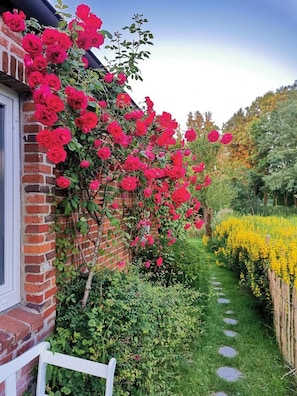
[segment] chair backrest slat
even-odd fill
[[[49,364],[56,366],[61,367],[72,370],[77,371],[99,377],[107,378],[108,369],[107,365],[92,361],[59,353],[54,352],[50,351],[44,351],[40,356],[40,361]]]
[[[51,345],[47,342],[42,342],[6,364],[1,365],[0,372],[0,383],[5,381],[5,396],[16,396],[17,393],[16,374],[19,370],[35,358],[39,356],[39,361],[36,391],[36,396],[45,396],[46,378],[46,366],[49,364],[88,374],[106,379],[105,396],[112,396],[115,369],[116,365],[116,359],[111,358],[108,364],[104,364],[59,353],[55,353],[48,350]]]

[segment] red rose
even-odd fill
[[[205,166],[204,162],[202,162],[197,165],[192,166],[193,171],[196,173],[202,172],[205,168]]]
[[[115,137],[116,136],[122,135],[123,133],[122,127],[119,125],[117,121],[113,121],[107,126],[107,130],[111,135]]]
[[[88,17],[86,21],[86,24],[92,28],[98,30],[96,29],[100,29],[102,25],[102,20],[94,14],[92,12]]]
[[[156,265],[159,266],[161,266],[163,263],[163,259],[164,258],[160,257],[156,260]]]
[[[91,30],[86,33],[91,35],[91,47],[99,48],[104,42],[104,36],[100,33],[99,33],[94,30]]]
[[[70,130],[66,128],[59,127],[52,131],[52,135],[53,143],[57,145],[64,145],[68,144],[71,140],[72,138]]]
[[[60,45],[56,44],[51,44],[53,45],[49,45],[46,50],[46,58],[48,62],[56,64],[62,64],[65,60],[67,58],[67,54],[65,49]]]
[[[89,15],[90,11],[90,7],[84,4],[82,4],[78,6],[77,5],[76,14],[81,20],[85,21]]]
[[[82,160],[80,163],[80,167],[84,169],[84,168],[88,168],[90,166],[90,162],[87,160]]]
[[[41,71],[41,72],[45,70],[48,64],[46,58],[41,55],[39,55],[35,57],[33,61],[33,65],[32,66],[35,71]]]
[[[49,148],[53,145],[52,133],[48,130],[40,130],[36,136],[36,141],[42,146]]]
[[[178,207],[182,204],[188,201],[191,197],[191,195],[189,191],[184,187],[179,187],[181,188],[177,188],[172,194],[172,200],[175,204],[176,207]]]
[[[100,182],[98,180],[94,180],[89,183],[89,187],[90,189],[96,191],[94,190],[98,190],[100,186]]]
[[[147,127],[146,122],[141,120],[137,119],[136,123],[136,127],[135,136],[142,136],[146,135],[147,129]]]
[[[201,229],[204,224],[204,221],[201,219],[197,220],[194,222],[194,224],[195,228],[200,229]]]
[[[76,90],[75,88],[71,87],[67,87],[65,91],[67,95],[67,102],[70,107],[75,110],[84,110],[87,108],[88,102],[88,98],[84,93],[83,91]]]
[[[100,148],[97,152],[97,155],[100,159],[105,160],[109,158],[110,158],[111,154],[111,151],[109,147],[104,147]]]
[[[117,81],[118,85],[122,86],[123,85],[124,85],[127,79],[126,75],[122,72],[120,72],[117,77]]]
[[[24,19],[25,21],[26,16],[23,11],[19,11],[18,13],[16,9],[14,9],[12,13],[8,11],[4,12],[2,16],[4,22],[12,31],[16,32],[20,32],[24,30],[25,30],[25,24]]]
[[[167,175],[170,179],[175,180],[179,179],[183,177],[184,177],[185,173],[186,173],[186,169],[180,166],[175,166],[170,169],[167,170]]]
[[[58,32],[57,40],[57,44],[58,44],[63,48],[66,50],[70,48],[72,46],[72,42],[68,35],[67,34],[62,32]]]
[[[58,113],[64,110],[64,103],[60,97],[56,95],[50,93],[46,98],[46,105],[48,109],[53,110],[53,111]]]
[[[104,77],[104,81],[107,83],[111,83],[113,81],[114,77],[115,76],[111,73],[106,73]]]
[[[52,73],[53,74],[47,74],[44,79],[45,83],[50,87],[55,90],[59,90],[61,87],[61,83],[60,79],[56,75]]]
[[[158,177],[158,173],[156,169],[152,168],[150,168],[148,169],[143,172],[145,177],[149,180],[150,180],[154,179]]]
[[[56,29],[50,28],[46,28],[43,32],[41,37],[43,44],[47,46],[50,45],[56,44],[58,39],[59,33]]]
[[[204,179],[203,187],[204,186],[205,187],[211,184],[211,179],[209,175],[206,175]]]
[[[59,176],[56,180],[56,185],[59,187],[65,189],[63,188],[68,188],[71,184],[71,180],[63,176]]]
[[[29,74],[28,79],[28,83],[31,89],[32,87],[33,89],[40,85],[44,82],[44,77],[42,73],[38,71],[33,71]]]
[[[140,157],[132,156],[134,155],[129,155],[126,159],[123,165],[123,168],[126,172],[138,170],[140,169],[141,162],[139,158]]]
[[[133,191],[136,189],[139,182],[139,180],[137,177],[131,176],[125,176],[120,183],[120,186],[123,190],[128,191]]]
[[[87,133],[90,132],[91,129],[95,128],[98,122],[98,116],[93,112],[87,112],[83,115],[75,119],[75,125],[81,129],[83,133]]]
[[[212,130],[208,133],[207,138],[209,142],[217,142],[220,136],[219,132],[216,130]]]
[[[233,135],[231,133],[227,133],[223,135],[220,142],[225,145],[229,144],[232,140],[233,139]]]
[[[47,153],[47,156],[50,161],[55,164],[57,164],[61,162],[64,162],[67,156],[67,154],[63,147],[59,145],[55,145],[51,147]]]
[[[58,119],[58,114],[52,110],[42,105],[37,105],[37,108],[35,112],[35,117],[37,121],[47,126],[52,126]]]
[[[22,45],[25,51],[29,53],[33,59],[36,56],[41,54],[43,47],[43,45],[41,39],[34,34],[30,33],[25,36],[24,37],[22,41]]]
[[[185,138],[186,138],[188,142],[192,142],[196,139],[197,135],[196,131],[193,129],[189,129],[191,130],[187,130],[185,134]]]
[[[124,93],[119,93],[117,96],[116,101],[116,105],[120,108],[124,108],[122,107],[129,106],[131,103],[131,98],[128,94]]]

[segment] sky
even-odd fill
[[[112,33],[120,31],[122,27],[130,25],[135,14],[142,14],[149,21],[144,27],[152,32],[154,45],[147,48],[151,53],[150,58],[139,64],[144,82],[131,82],[133,100],[140,105],[146,96],[150,97],[158,114],[167,111],[178,121],[182,130],[186,130],[186,122],[189,113],[210,111],[219,129],[237,111],[248,106],[259,96],[283,86],[293,84],[297,77],[297,0],[120,0],[64,0],[73,13],[77,5],[84,3],[91,7],[91,11],[101,18],[103,22],[102,28]],[[95,55],[104,63],[105,52],[94,50]],[[50,0],[51,4],[55,4],[56,0]]]

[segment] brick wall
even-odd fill
[[[9,87],[19,93],[21,106],[20,111],[21,141],[21,233],[22,237],[21,246],[21,303],[4,312],[0,312],[0,364],[9,361],[49,335],[54,328],[55,316],[55,297],[56,287],[54,261],[56,256],[55,249],[56,233],[51,229],[55,219],[52,214],[52,207],[55,191],[55,167],[47,161],[44,149],[38,146],[35,137],[41,126],[34,120],[34,105],[28,88],[22,59],[24,54],[20,44],[22,36],[18,33],[11,32],[2,22],[0,17],[0,83]],[[108,247],[106,245],[106,237],[103,236],[103,244],[107,249],[107,255],[100,258],[100,265],[115,267],[119,260],[129,261],[129,253],[120,237],[115,238],[114,244]],[[18,374],[19,393],[26,389],[30,380],[31,364]],[[87,252],[90,247],[85,240],[81,244]],[[104,232],[110,229],[110,224],[105,221]],[[81,255],[73,258],[77,263],[81,263]],[[3,385],[0,384],[0,396],[3,394]]]
[[[20,44],[21,34],[11,32],[0,20],[0,83],[9,87],[15,91],[19,92],[20,104],[21,148],[21,232],[21,299],[20,304],[0,314],[0,364],[9,361],[49,335],[54,328],[55,314],[55,270],[53,266],[53,261],[55,257],[55,234],[50,230],[53,223],[52,210],[52,198],[50,193],[54,183],[54,167],[46,161],[45,155],[39,148],[35,141],[35,135],[40,127],[33,118],[34,108],[29,90],[26,84],[26,78],[22,59],[24,54]],[[30,379],[28,367],[18,374],[20,392],[26,388]],[[0,395],[3,390],[3,383],[0,389]]]

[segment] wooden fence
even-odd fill
[[[268,273],[270,288],[274,310],[274,325],[277,339],[281,350],[285,359],[293,369],[297,370],[297,291],[295,287],[291,287],[280,278],[272,271],[268,268]]]

